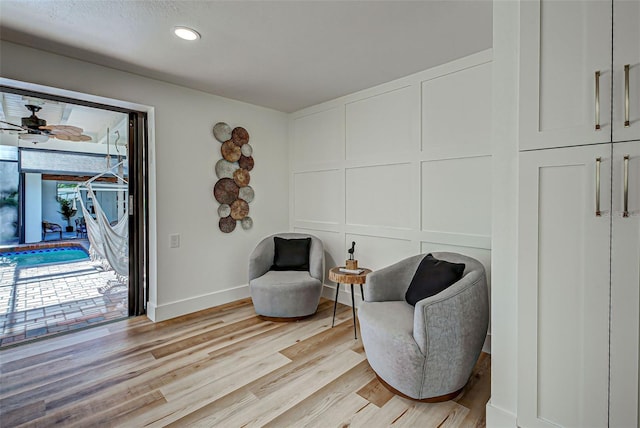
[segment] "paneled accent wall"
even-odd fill
[[[484,264],[490,280],[491,256],[491,55],[490,49],[432,69],[296,112],[290,118],[291,159],[290,220],[292,230],[315,234],[325,243],[327,269],[343,264],[352,241],[356,241],[356,256],[361,266],[378,269],[415,254],[436,251],[459,252],[476,258]],[[347,294],[340,299],[350,305],[350,298]],[[327,296],[333,297],[334,289],[326,289]],[[328,288],[336,285],[325,281]]]

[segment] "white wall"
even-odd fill
[[[59,224],[63,229],[67,226],[67,222],[59,212],[60,210],[60,205],[57,199],[57,181],[49,180],[42,180],[42,219],[51,222]],[[71,218],[71,225],[75,227],[74,219],[78,216],[77,212],[75,216]]]
[[[42,219],[51,222],[59,224],[64,228],[66,226],[66,222],[58,212],[60,210],[60,206],[56,199],[57,191],[56,187],[57,181],[43,180],[41,186],[41,192]],[[28,198],[30,191],[25,193]]]
[[[491,50],[480,53],[413,75],[296,112],[290,117],[289,136],[291,142],[290,217],[291,229],[317,235],[325,243],[327,268],[344,264],[351,241],[356,241],[356,258],[361,266],[378,269],[415,254],[442,250],[466,254],[481,260],[491,278],[491,95],[492,77]],[[342,293],[341,300],[350,305],[350,296]],[[332,298],[335,292],[325,288],[326,295]]]
[[[104,212],[110,222],[118,220],[117,205],[117,192],[109,191],[102,191],[104,192],[96,191],[96,198],[101,208]],[[80,213],[81,215],[81,209],[79,206]]]
[[[464,252],[480,259],[492,277],[492,398],[487,408],[488,426],[515,426],[516,374],[515,207],[518,169],[515,160],[517,125],[517,95],[515,89],[518,35],[511,26],[519,21],[519,6],[512,2],[494,2],[493,86],[489,51],[291,114],[289,124],[290,154],[287,149],[287,115],[103,67],[1,41],[0,76],[139,104],[151,107],[151,168],[157,172],[156,197],[150,201],[152,228],[151,316],[160,320],[224,302],[246,295],[246,259],[254,244],[265,235],[288,229],[312,232],[325,242],[328,267],[343,263],[351,240],[357,241],[356,256],[364,267],[380,268],[412,254],[440,249]],[[217,120],[246,127],[251,133],[256,165],[251,177],[257,196],[250,206],[255,228],[223,235],[217,228],[217,204],[210,194],[216,179],[212,169],[219,156],[210,128]],[[168,234],[181,233],[181,248],[169,249]],[[491,99],[493,103],[494,145],[490,146]],[[346,304],[349,296],[340,296]]]
[[[60,205],[57,199],[57,183],[74,184],[78,182],[69,182],[50,180],[42,180],[42,219],[59,224],[64,228],[67,226],[67,221],[60,213]],[[110,191],[106,192],[96,191],[96,198],[105,214],[110,221],[118,220],[117,215],[117,192]],[[83,217],[81,206],[78,201],[76,214],[70,220],[71,226],[75,227],[75,219]],[[86,205],[86,192],[82,192],[83,199]]]
[[[151,211],[151,265],[149,317],[158,321],[248,296],[247,279],[247,263],[250,252],[263,236],[288,229],[288,177],[287,116],[280,112],[243,103],[132,74],[1,41],[2,58],[0,72],[1,77],[91,95],[90,100],[105,96],[111,104],[148,106],[150,114],[150,159],[152,171],[151,184],[156,193],[148,200]],[[211,193],[216,180],[213,167],[220,157],[219,144],[212,135],[212,126],[222,120],[233,126],[243,126],[250,132],[256,165],[252,173],[251,184],[257,194],[250,206],[254,227],[248,231],[238,228],[232,234],[224,234],[218,230],[217,203]],[[181,234],[180,248],[169,249],[169,234]]]
[[[493,274],[492,291],[492,321],[491,398],[486,408],[487,427],[516,427],[517,401],[517,216],[518,186],[518,79],[520,2],[502,2],[493,3],[493,52],[494,56],[493,91],[493,199],[492,270]]]
[[[24,176],[25,196],[25,216],[24,220],[25,232],[25,243],[31,243],[40,242],[42,238],[42,183],[41,174],[35,173],[29,173]]]

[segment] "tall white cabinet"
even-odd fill
[[[640,247],[640,0],[586,1],[527,0],[521,3],[520,37],[520,118],[518,300],[518,423],[521,427],[639,427]]]
[[[639,305],[640,297],[640,141],[613,144],[613,151],[611,268],[611,319],[610,342],[610,427],[636,427],[640,425],[639,405],[640,399],[639,363],[640,359],[638,339],[640,335],[640,326],[638,321],[640,317]]]
[[[613,5],[613,38],[612,42],[613,50],[612,75],[613,79],[612,87],[613,101],[612,142],[640,140],[640,0],[614,0]]]
[[[521,3],[520,120],[520,149],[526,150],[622,141],[640,140],[640,2],[636,0],[586,0],[582,1],[526,0]]]
[[[519,423],[524,427],[549,426],[584,427],[603,427],[607,425],[609,307],[610,219],[607,215],[596,216],[596,159],[600,159],[600,178],[608,174],[610,163],[610,151],[604,145],[529,152],[521,155],[520,166],[519,279],[519,378]],[[601,205],[608,201],[609,179],[600,184]]]

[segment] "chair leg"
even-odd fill
[[[357,339],[356,318],[354,291],[353,284],[351,284],[351,289],[352,309],[353,316],[354,332],[354,339],[358,340]]]
[[[333,318],[332,323],[332,328],[334,327],[336,311],[338,297],[340,284],[338,282],[336,285],[336,294],[334,302]]]

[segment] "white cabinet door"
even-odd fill
[[[615,0],[613,8],[614,13],[613,26],[613,121],[613,141],[623,141],[640,140],[640,0]],[[625,66],[628,66],[628,70],[625,74]],[[625,124],[628,119],[628,126]]]
[[[518,333],[518,425],[525,427],[606,427],[608,422],[610,249],[610,168],[611,144],[597,145],[526,152],[520,154],[519,212]],[[600,216],[596,216],[597,184],[597,158],[600,158]]]
[[[614,144],[613,161],[612,243],[611,304],[611,379],[610,406],[610,427],[639,427],[638,409],[639,397],[639,346],[640,262],[640,141]],[[625,174],[627,185],[627,216],[625,216]],[[625,167],[625,156],[629,156]]]
[[[546,0],[521,1],[520,94],[520,150],[602,143],[611,141],[611,52],[612,10],[611,1],[593,0],[568,1]],[[599,107],[600,130],[596,130],[596,111]],[[598,99],[596,103],[596,80],[599,88]],[[600,78],[596,79],[596,71],[600,71]]]

